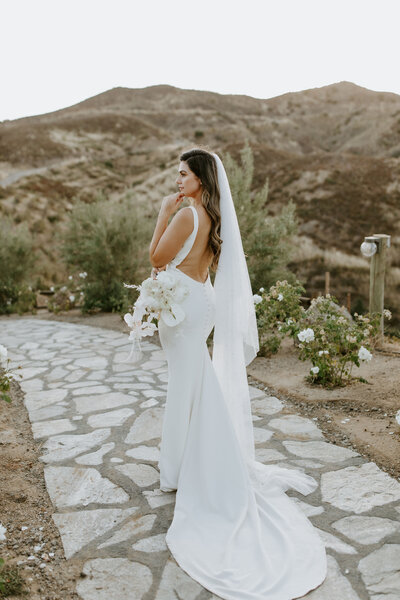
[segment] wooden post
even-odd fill
[[[325,272],[325,296],[330,293],[330,272]]]
[[[381,341],[383,341],[384,329],[383,308],[384,310],[384,282],[386,262],[386,256],[387,250],[390,246],[390,236],[385,234],[374,234],[373,238],[376,238],[377,252],[371,257],[370,272],[370,287],[369,310],[370,313],[380,312],[382,314],[380,324],[380,333]]]
[[[347,305],[347,309],[350,314],[351,314],[351,292],[347,292],[346,301]]]

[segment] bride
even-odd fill
[[[324,543],[310,521],[285,491],[291,487],[306,496],[319,486],[314,478],[298,470],[263,464],[255,460],[253,428],[246,367],[259,351],[259,344],[253,297],[236,214],[225,169],[218,155],[201,148],[195,148],[181,154],[177,180],[180,191],[163,199],[149,250],[153,278],[163,269],[186,284],[189,292],[182,304],[186,317],[172,328],[159,321],[159,337],[168,362],[168,383],[159,459],[160,487],[163,492],[176,491],[174,517],[166,536],[166,544],[181,568],[208,590],[226,600],[290,600],[302,596],[322,583],[326,576],[327,564]],[[206,342],[213,328],[213,353],[211,359]],[[185,197],[190,199],[190,206],[178,209]],[[211,283],[209,269],[215,272],[214,284]]]

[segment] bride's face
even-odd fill
[[[179,174],[176,180],[177,185],[179,186],[179,190],[183,192],[186,197],[196,197],[201,189],[200,179],[191,171],[188,165],[185,161],[181,161],[179,165]]]

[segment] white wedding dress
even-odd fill
[[[322,583],[326,575],[327,565],[324,543],[310,521],[285,492],[290,486],[305,495],[315,490],[318,485],[314,478],[296,469],[287,469],[244,459],[227,406],[229,399],[225,397],[217,378],[206,342],[214,324],[215,312],[214,290],[209,276],[204,283],[195,280],[177,268],[193,247],[198,228],[198,213],[192,205],[194,220],[194,229],[175,258],[167,266],[168,272],[182,278],[191,291],[182,304],[186,315],[183,321],[172,328],[159,321],[159,337],[168,362],[168,385],[161,441],[160,470],[160,488],[165,491],[177,490],[173,521],[166,535],[166,543],[181,568],[208,590],[226,600],[290,600],[302,596]]]

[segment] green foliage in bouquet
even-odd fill
[[[0,314],[8,314],[16,312],[22,314],[24,311],[33,309],[35,305],[35,295],[30,287],[27,283],[32,273],[35,262],[35,256],[32,246],[32,239],[26,223],[15,225],[10,217],[2,217],[0,224]]]
[[[241,160],[240,166],[227,152],[223,159],[229,181],[237,215],[252,288],[257,289],[262,286],[269,286],[279,279],[285,279],[294,283],[296,278],[287,266],[290,261],[292,251],[293,237],[297,230],[297,221],[295,211],[295,204],[291,201],[275,216],[266,216],[267,211],[269,183],[267,178],[262,189],[256,192],[252,191],[254,171],[254,156],[251,148],[247,142],[240,152]]]
[[[82,285],[83,294],[82,312],[93,312],[99,310],[114,312],[126,310],[130,303],[131,294],[123,285],[123,281],[139,280],[143,270],[143,264],[147,261],[148,243],[151,237],[150,224],[136,206],[126,201],[117,205],[103,200],[91,204],[79,203],[72,214],[66,231],[62,240],[62,255],[67,265],[87,274]]]

